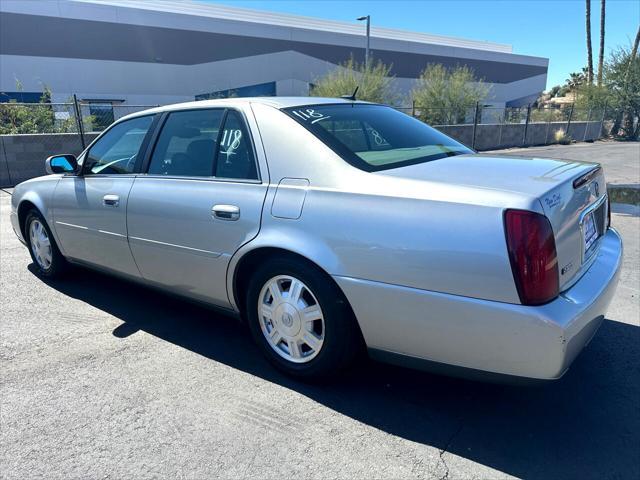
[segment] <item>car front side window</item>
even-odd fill
[[[213,165],[217,139],[219,135],[220,125],[224,116],[225,109],[200,109],[196,110],[179,111],[170,113],[165,122],[152,155],[148,171],[152,175],[212,177],[213,173]]]
[[[85,157],[83,171],[84,175],[99,174],[126,174],[134,172],[137,158],[144,139],[153,121],[153,116],[149,115],[128,120],[118,123],[111,128],[93,144]]]

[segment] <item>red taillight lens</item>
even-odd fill
[[[534,212],[521,210],[506,210],[505,215],[505,226],[506,238],[513,275],[522,305],[538,305],[546,303],[556,297],[559,292],[559,280],[557,256],[554,237],[551,225],[547,217]]]

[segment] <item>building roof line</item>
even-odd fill
[[[205,4],[193,1],[153,0],[143,2],[133,3],[128,0],[71,0],[80,3],[97,4],[122,8],[157,11],[161,12],[238,21],[336,33],[363,36],[363,26],[358,24],[297,15],[263,11],[216,4]],[[388,28],[374,26],[371,27],[371,37],[419,43],[440,45],[504,53],[513,53],[512,45],[481,41]]]

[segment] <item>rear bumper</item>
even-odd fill
[[[598,257],[579,281],[555,300],[545,305],[534,307],[482,300],[339,276],[334,277],[348,298],[355,313],[368,347],[373,350],[408,357],[409,363],[421,360],[497,374],[544,380],[560,378],[598,329],[615,292],[622,259],[622,242],[617,232],[610,228],[603,238]]]

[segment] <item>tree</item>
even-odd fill
[[[561,91],[561,87],[560,85],[556,85],[549,90],[548,94],[549,98],[554,98],[558,96]]]
[[[611,53],[608,60],[605,64],[603,84],[610,93],[610,104],[620,112],[616,118],[611,132],[613,136],[620,135],[625,138],[637,138],[640,121],[634,128],[634,119],[640,118],[640,58],[637,54],[637,42],[631,47],[620,47]],[[636,39],[640,38],[640,29]],[[621,124],[622,128],[620,133]]]
[[[630,56],[629,66],[629,70],[631,68],[631,64],[635,59],[636,58],[640,42],[640,26],[639,26],[634,42]]]
[[[582,72],[573,72],[569,74],[569,78],[567,78],[565,82],[565,86],[567,87],[567,91],[574,91],[582,85],[588,83],[588,79],[587,68],[583,66]]]
[[[334,97],[338,98],[344,95],[351,95],[358,86],[357,99],[380,103],[392,104],[397,100],[397,96],[392,87],[394,77],[390,75],[391,66],[386,65],[380,61],[374,62],[370,61],[367,66],[356,62],[352,58],[316,81],[310,92],[311,96]]]
[[[475,77],[473,70],[466,66],[459,66],[449,70],[441,64],[429,64],[421,74],[412,93],[420,120],[434,125],[455,124],[464,121],[467,114],[478,102],[482,102],[487,96],[490,89],[482,80]]]
[[[593,81],[593,69],[592,50],[591,35],[590,8],[590,4],[591,0],[586,0],[586,30],[587,52],[587,83],[591,84]]]
[[[598,88],[602,86],[603,75],[604,59],[605,33],[605,20],[606,0],[601,0],[600,32],[600,41],[599,48],[598,67],[597,82]]]
[[[640,42],[640,26],[639,26],[627,63],[627,67],[624,78],[625,116],[623,126],[623,134],[626,138],[633,139],[638,139],[640,131],[640,61],[637,55]],[[638,118],[637,125],[634,130],[634,118]]]
[[[0,104],[0,134],[21,134],[40,133],[52,131],[54,126],[55,120],[53,111],[50,105],[51,93],[50,89],[45,86],[41,97],[39,103],[30,104],[26,105],[13,102],[4,103]],[[16,80],[16,87],[18,91],[22,91],[22,86],[20,82]]]
[[[0,134],[4,135],[21,134],[56,133],[64,133],[77,131],[76,122],[74,116],[69,116],[65,119],[57,119],[51,101],[52,94],[50,89],[44,84],[42,94],[38,103],[24,104],[13,101],[4,103],[0,103]],[[22,84],[16,79],[16,91],[22,91]],[[85,117],[85,121],[90,121],[92,117]]]

